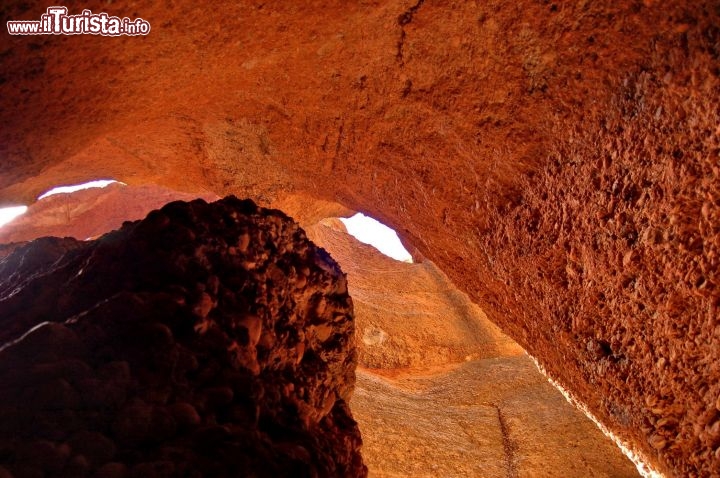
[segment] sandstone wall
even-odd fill
[[[0,261],[0,383],[0,476],[94,477],[247,476],[364,476],[366,472],[359,453],[361,437],[346,405],[354,386],[356,361],[352,304],[347,292],[346,279],[335,262],[306,239],[301,229],[284,215],[231,197],[209,205],[200,199],[189,203],[174,202],[95,241],[81,242],[70,239],[43,239],[18,246]]]
[[[216,2],[211,9],[189,2],[131,6],[89,1],[83,7],[148,19],[154,28],[147,38],[53,37],[7,37],[1,53],[0,197],[4,201],[30,201],[49,186],[102,176],[133,183],[155,183],[185,191],[233,192],[268,205],[295,194],[326,199],[381,219],[444,271],[499,325],[540,361],[554,377],[579,396],[598,417],[670,475],[706,474],[720,467],[720,422],[718,373],[717,194],[720,143],[719,8],[717,0],[553,2],[541,0],[505,1],[261,2]],[[1,16],[10,19],[38,19],[47,5],[32,1],[4,3]]]
[[[347,275],[348,287],[354,303],[358,357],[357,383],[350,405],[363,437],[363,457],[371,477],[384,478],[411,476],[416,478],[455,477],[510,478],[515,477],[614,478],[639,476],[635,466],[595,425],[551,386],[522,348],[503,333],[428,260],[411,264],[394,260],[349,235],[339,219],[330,219],[306,229],[311,241],[327,250]]]

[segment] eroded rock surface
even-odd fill
[[[337,219],[328,219],[306,229],[309,238],[316,244],[326,249],[348,275],[349,285],[356,313],[357,343],[360,366],[373,369],[396,369],[431,370],[435,367],[477,359],[525,354],[523,349],[488,320],[482,310],[452,284],[446,276],[430,261],[415,263],[400,262],[384,255],[372,246],[363,243],[348,234],[342,222]]]
[[[343,224],[338,219],[329,219],[307,229],[308,235],[317,244],[328,250],[348,274],[348,284],[356,311],[356,338],[359,357],[358,381],[351,403],[352,414],[358,421],[363,437],[363,457],[372,477],[455,477],[510,478],[523,477],[610,478],[639,476],[635,467],[601,431],[549,384],[520,346],[505,335],[429,261],[412,264],[396,261],[347,234]]]
[[[720,469],[718,277],[720,150],[720,11],[717,0],[482,1],[387,0],[380,2],[315,1],[311,2],[224,1],[139,4],[86,0],[83,9],[149,20],[153,30],[148,37],[50,36],[5,36],[0,58],[0,202],[30,202],[49,186],[109,176],[130,184],[155,183],[179,190],[237,194],[270,204],[293,192],[326,199],[381,219],[437,265],[497,323],[610,428],[665,473],[678,476],[707,475]],[[12,0],[0,6],[3,20],[33,20],[46,12],[47,2]]]
[[[3,281],[0,290],[0,384],[0,476],[113,477],[362,476],[366,473],[359,454],[360,435],[346,404],[353,389],[356,360],[353,335],[353,313],[344,275],[328,255],[311,244],[298,226],[278,211],[268,211],[231,197],[209,205],[200,199],[189,203],[176,202],[95,241],[45,239],[19,246],[0,260]]]
[[[356,390],[351,401],[351,408],[363,435],[363,456],[372,477],[393,478],[412,476],[427,478],[442,477],[511,478],[559,477],[574,478],[627,478],[639,476],[635,466],[589,419],[567,402],[563,396],[546,381],[526,355],[475,360],[429,373],[408,370],[388,376],[366,369],[359,369]]]
[[[160,207],[172,201],[182,200],[187,201],[198,198],[211,202],[220,198],[215,195],[207,193],[203,194],[189,194],[154,185],[130,186],[119,184],[111,184],[104,188],[96,188],[49,196],[30,205],[25,213],[0,229],[0,243],[21,242],[47,236],[62,237],[71,237],[82,240],[93,238],[120,227],[124,222],[142,219],[152,210]]]

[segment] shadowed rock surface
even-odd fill
[[[231,197],[209,205],[200,199],[189,203],[176,202],[95,241],[44,239],[18,246],[0,262],[3,281],[0,288],[0,384],[0,476],[114,477],[365,476],[360,454],[360,434],[346,404],[354,386],[356,359],[353,336],[353,313],[344,275],[330,257],[307,240],[302,230],[282,213],[262,209]]]
[[[605,0],[566,2],[538,0],[417,0],[277,2],[254,0],[159,3],[134,4],[87,0],[81,8],[150,21],[153,31],[146,37],[55,36],[3,36],[0,64],[0,202],[28,203],[49,187],[108,176],[130,184],[157,184],[177,190],[252,197],[265,206],[283,202],[288,195],[320,198],[375,217],[396,229],[406,241],[431,260],[499,326],[538,360],[552,377],[577,396],[595,416],[660,470],[671,476],[709,475],[720,469],[720,202],[720,5],[717,0]],[[37,0],[10,0],[0,5],[0,17],[9,20],[38,20],[48,4]]]

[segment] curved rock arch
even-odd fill
[[[241,194],[303,216],[297,197],[319,198],[371,213],[397,229],[405,241],[435,262],[519,343],[611,429],[667,474],[707,473],[720,467],[720,430],[718,249],[720,150],[720,8],[716,1],[552,2],[413,2],[390,0],[386,2],[218,3],[211,10],[185,2],[133,8],[90,1],[85,8],[149,20],[153,28],[149,37],[5,37],[0,88],[0,201],[30,201],[50,186],[96,176],[112,177],[130,184],[155,183],[185,191]],[[3,19],[38,19],[47,6],[36,2],[12,2],[3,8]]]

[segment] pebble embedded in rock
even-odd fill
[[[193,426],[198,425],[201,421],[201,419],[195,408],[190,403],[184,402],[179,402],[170,406],[169,408],[178,425],[183,426]]]

